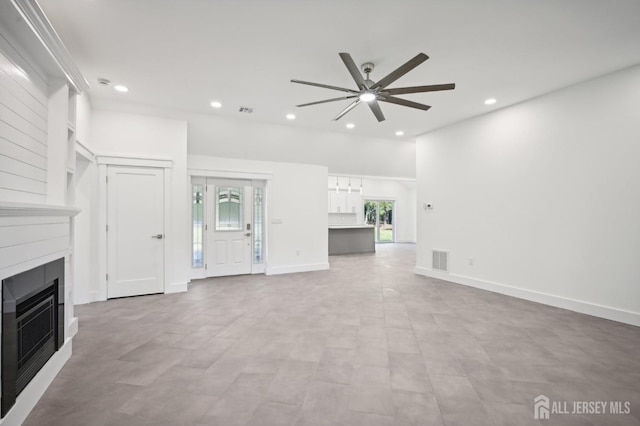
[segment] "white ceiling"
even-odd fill
[[[115,100],[202,113],[243,117],[238,106],[251,106],[255,111],[246,119],[395,139],[395,130],[405,130],[405,138],[527,99],[584,80],[640,63],[640,1],[636,0],[349,0],[41,0],[42,6],[92,87],[90,95],[94,102]],[[337,53],[350,52],[357,65],[370,61],[377,65],[371,77],[375,82],[421,51],[431,58],[390,87],[456,82],[455,91],[403,95],[408,99],[433,106],[426,112],[381,102],[386,121],[379,124],[363,104],[335,123],[330,119],[349,103],[349,100],[296,109],[296,104],[343,96],[341,92],[289,83],[292,78],[351,88],[356,87]],[[96,83],[99,76],[130,87],[130,92],[123,95]],[[492,96],[499,100],[495,106],[485,106],[483,101]],[[214,99],[223,103],[223,108],[215,110],[208,105]],[[294,122],[286,121],[285,114],[292,112],[298,116]],[[344,127],[349,121],[357,126],[351,131]]]

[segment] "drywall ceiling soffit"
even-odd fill
[[[252,0],[234,1],[168,0],[48,0],[41,5],[92,87],[90,97],[100,100],[126,99],[130,103],[311,128],[395,139],[395,131],[404,130],[404,139],[576,83],[640,63],[640,24],[640,1],[620,0],[613,4],[596,0],[482,0],[402,0],[392,4],[382,0],[312,0],[296,2],[288,0]],[[428,112],[385,104],[386,121],[378,123],[367,108],[356,108],[338,122],[330,121],[349,101],[295,108],[297,104],[335,97],[335,91],[290,83],[291,78],[348,87],[354,85],[337,52],[349,52],[358,65],[367,61],[376,64],[371,79],[379,79],[421,51],[431,58],[392,85],[397,87],[454,82],[457,88],[452,91],[406,95],[407,99],[433,106]],[[93,83],[101,76],[131,88],[126,96]],[[499,103],[488,107],[482,102],[489,97],[497,98]],[[238,112],[240,105],[253,108],[251,115]],[[224,107],[213,110],[208,104],[218,99]],[[298,118],[287,122],[285,114],[294,113]],[[347,121],[355,124],[355,129],[345,129]]]

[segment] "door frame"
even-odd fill
[[[97,243],[98,271],[98,287],[95,300],[102,301],[107,301],[107,268],[108,256],[107,233],[107,167],[114,166],[147,167],[163,169],[164,183],[164,231],[171,230],[170,224],[172,223],[171,206],[172,171],[173,161],[168,159],[123,157],[119,156],[97,156],[99,189],[98,200],[98,239]],[[174,237],[171,232],[166,232],[163,240],[164,248],[163,253],[164,293],[167,293],[167,279],[170,275],[170,267],[166,261],[167,253],[167,248],[171,246]]]
[[[188,224],[190,235],[192,235],[192,199],[191,197],[193,184],[201,184],[206,185],[206,179],[234,180],[251,181],[254,188],[254,183],[260,182],[264,189],[264,201],[263,208],[264,212],[263,223],[264,228],[263,243],[263,264],[254,264],[252,255],[251,274],[267,274],[269,254],[268,246],[269,232],[269,217],[268,210],[270,195],[270,191],[273,177],[272,173],[244,171],[197,169],[187,169],[188,181],[189,207]],[[189,260],[189,275],[191,279],[201,279],[206,278],[206,271],[203,266],[202,268],[192,268],[192,237],[190,237],[189,252],[188,256]],[[206,234],[203,239],[203,264],[206,259]],[[204,217],[206,218],[207,213],[205,200],[205,208]],[[253,204],[253,193],[251,200]],[[252,217],[253,215],[253,205],[252,207]]]

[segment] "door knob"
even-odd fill
[[[150,238],[161,239],[163,238],[163,234],[156,234],[158,235],[154,235]]]
[[[252,233],[245,233],[244,236],[248,236],[247,237],[252,235],[250,234]]]

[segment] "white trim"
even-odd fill
[[[281,274],[294,273],[315,271],[326,270],[330,269],[329,263],[319,263],[317,264],[291,265],[287,266],[279,266],[271,267],[267,266],[266,271],[266,275],[277,275]]]
[[[76,154],[91,162],[95,161],[95,154],[88,148],[82,143],[76,139]]]
[[[201,169],[187,168],[187,172],[188,176],[222,178],[257,180],[269,180],[273,179],[273,174],[265,172],[246,172],[230,170]]]
[[[128,157],[113,155],[96,155],[97,165],[109,165],[143,167],[168,168],[172,168],[174,162],[170,159],[142,157]]]
[[[266,266],[264,262],[259,264],[255,263],[252,263],[251,274],[265,274],[266,270]]]
[[[163,256],[164,268],[162,280],[165,294],[176,291],[171,290],[167,280],[171,275],[173,266],[168,260],[170,256],[170,251],[173,247],[173,242],[174,236],[172,232],[174,230],[172,226],[173,221],[172,212],[172,207],[173,203],[172,196],[172,170],[166,167],[163,171],[164,208],[164,219],[163,230],[164,238],[162,242],[163,246]]]
[[[342,177],[347,178],[366,179],[379,180],[392,180],[399,181],[416,182],[416,178],[404,177],[390,177],[384,176],[362,175],[336,173],[330,172],[328,175],[329,178],[338,178]]]
[[[178,283],[172,283],[168,285],[165,285],[165,294],[187,292],[189,282],[180,282]]]
[[[90,88],[89,84],[76,65],[67,49],[44,13],[38,4],[36,0],[12,0],[12,3],[26,22],[70,83],[73,85],[77,92],[88,91]]]
[[[106,278],[107,270],[107,234],[106,230],[107,222],[107,164],[102,164],[98,166],[98,195],[97,218],[98,225],[97,234],[97,258],[98,280],[98,287],[94,294],[94,301],[103,301],[107,300],[107,282]]]
[[[71,339],[77,334],[78,330],[78,319],[77,317],[73,317],[68,327],[68,332],[67,339]],[[73,301],[70,302],[73,303]]]
[[[74,207],[54,205],[22,203],[17,203],[0,201],[0,217],[5,216],[61,216],[72,217],[77,215],[80,211],[80,209]]]
[[[71,356],[72,348],[72,343],[71,338],[67,338],[61,348],[53,355],[24,389],[16,399],[15,405],[11,408],[4,418],[0,419],[0,425],[4,425],[9,426],[22,424],[32,410],[65,364]]]
[[[482,280],[470,277],[447,273],[441,273],[428,268],[416,266],[415,271],[416,274],[452,282],[501,294],[548,305],[611,320],[633,325],[640,326],[640,313],[628,311],[620,309],[596,304],[541,292],[515,287],[509,285]]]

